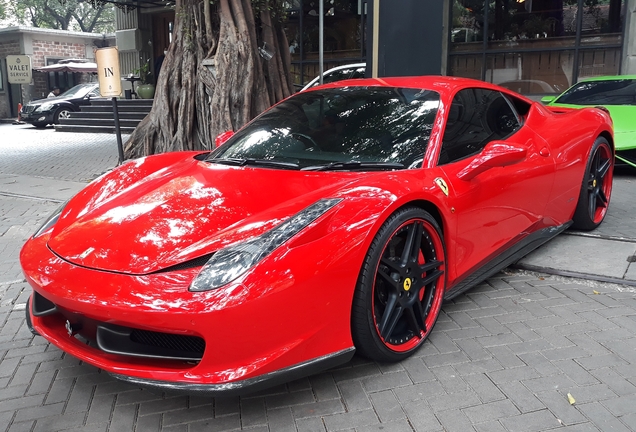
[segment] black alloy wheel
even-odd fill
[[[440,312],[445,290],[445,251],[442,232],[436,220],[427,212],[419,208],[411,207],[396,211],[382,226],[371,244],[358,279],[352,310],[352,335],[357,352],[375,361],[397,361],[407,358],[424,342],[430,333]]]
[[[591,230],[597,228],[605,218],[609,205],[611,195],[613,179],[614,157],[613,151],[610,145],[606,139],[602,137],[598,137],[591,149],[584,176],[578,202],[573,219],[573,228],[583,230]]]

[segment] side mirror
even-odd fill
[[[218,147],[225,143],[226,141],[234,135],[234,131],[230,130],[222,133],[218,135],[215,139],[215,147]]]
[[[546,105],[556,100],[557,96],[551,95],[549,96],[545,96],[541,98],[541,102]]]
[[[490,169],[497,167],[502,167],[512,165],[520,162],[524,160],[527,154],[527,149],[517,145],[507,143],[503,141],[492,141],[478,154],[472,162],[457,174],[458,178],[465,181],[469,181],[478,175]]]

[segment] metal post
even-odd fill
[[[319,78],[319,82],[322,86],[323,82],[323,75],[324,67],[323,63],[324,57],[324,0],[320,0],[319,3]]]
[[[117,97],[112,97],[112,101],[114,118],[115,128],[117,139],[118,150],[119,156],[119,160],[118,165],[122,164],[124,160],[123,144],[122,143],[120,126],[119,119],[117,101]]]

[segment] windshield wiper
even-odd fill
[[[273,160],[260,159],[244,158],[215,158],[211,159],[207,159],[206,161],[211,163],[215,163],[236,166],[244,166],[248,165],[253,166],[259,166],[272,167],[292,169],[298,169],[299,165],[295,163],[289,162],[285,162]]]
[[[404,169],[405,165],[393,162],[371,162],[350,161],[346,162],[335,162],[322,165],[308,166],[300,169],[306,171],[318,171],[341,170],[361,170],[365,171],[380,170],[393,170]]]

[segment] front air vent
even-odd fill
[[[156,271],[151,274],[153,274],[170,272],[183,270],[193,268],[201,267],[207,263],[211,257],[212,257],[213,253],[209,253],[211,254],[204,255],[200,257],[196,258],[162,269]]]

